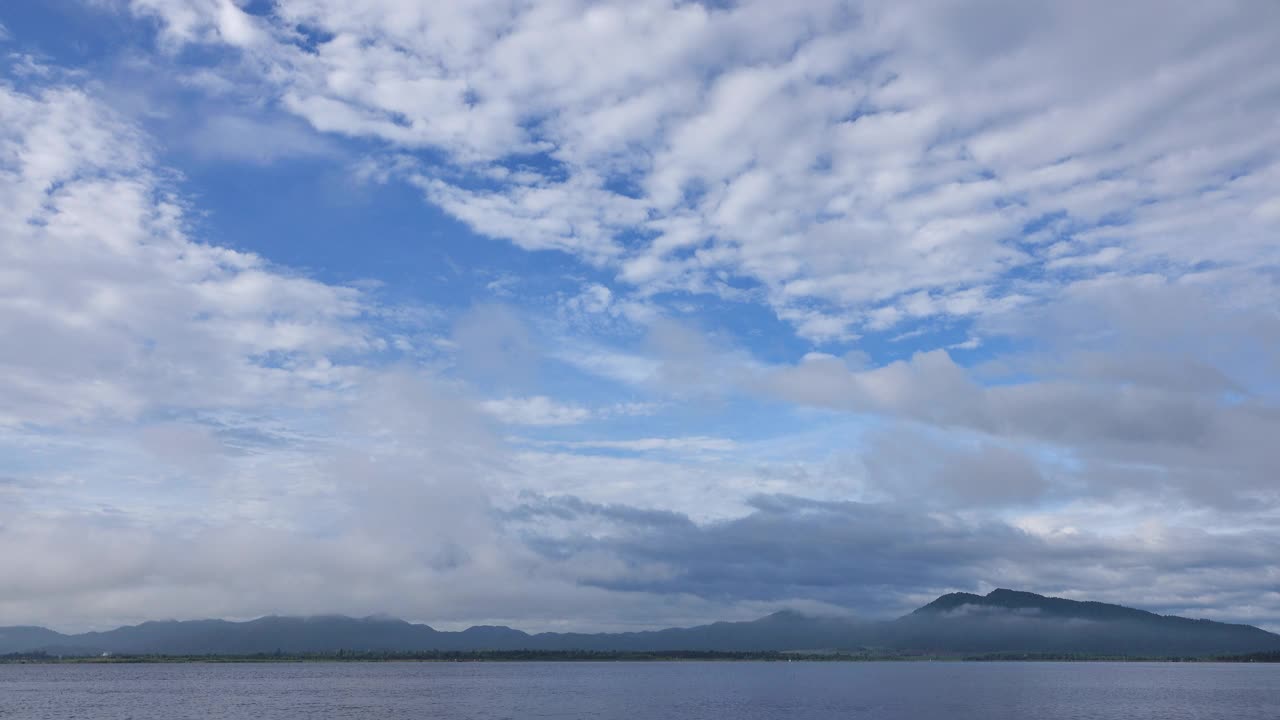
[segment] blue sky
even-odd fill
[[[1280,627],[1280,497],[1273,483],[1280,418],[1280,157],[1277,12],[1265,4],[856,2],[762,3],[589,2],[424,4],[407,0],[59,0],[0,8],[0,337],[0,537],[14,552],[0,562],[0,624],[41,623],[72,629],[161,617],[384,612],[446,626],[495,621],[532,629],[636,627],[751,617],[784,607],[885,617],[948,591],[1012,587]]]

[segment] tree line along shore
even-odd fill
[[[390,652],[355,650],[338,650],[333,652],[293,653],[278,652],[237,655],[214,654],[202,655],[131,654],[63,655],[40,651],[0,655],[0,664],[110,664],[173,663],[294,663],[317,662],[635,662],[658,661],[849,662],[913,662],[932,661],[955,662],[1177,662],[1280,663],[1280,651],[1232,655],[1188,656],[1123,656],[1068,653],[996,653],[973,655],[926,654],[928,653],[723,651],[547,651],[539,650]]]

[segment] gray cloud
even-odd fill
[[[1227,372],[1187,354],[1165,354],[1157,364],[1145,363],[1143,356],[1114,352],[1100,362],[1097,356],[1010,355],[1001,361],[1004,367],[963,368],[944,351],[931,351],[872,369],[855,369],[833,357],[815,356],[797,365],[764,371],[755,387],[775,397],[814,406],[887,415],[941,428],[961,429],[999,438],[1044,445],[1090,466],[1090,473],[1107,466],[1110,481],[1122,478],[1125,466],[1132,470],[1125,485],[1178,489],[1197,500],[1224,503],[1277,503],[1268,468],[1280,461],[1276,448],[1262,438],[1280,433],[1280,412],[1268,386],[1251,383],[1248,389],[1227,379]],[[1034,380],[1022,374],[1021,361],[1034,368]],[[1023,340],[1034,342],[1038,335],[1028,333]],[[1250,347],[1253,339],[1231,347]],[[1105,332],[1106,324],[1092,327]]]
[[[956,516],[922,512],[908,505],[815,501],[786,496],[758,496],[746,517],[697,525],[681,514],[588,503],[571,497],[534,498],[508,515],[523,524],[534,549],[566,562],[602,554],[618,558],[627,571],[583,580],[611,589],[632,591],[691,592],[709,597],[781,601],[795,597],[810,598],[875,616],[905,611],[922,598],[949,590],[1028,585],[1073,597],[1113,599],[1163,611],[1245,619],[1275,626],[1280,620],[1280,597],[1270,584],[1280,571],[1274,559],[1280,547],[1269,530],[1212,534],[1187,530],[1165,532],[1158,537],[1112,537],[1083,533],[1044,537],[996,521],[974,522]],[[579,524],[590,532],[545,534],[547,518]],[[1229,587],[1218,595],[1206,602],[1206,587]],[[1249,605],[1229,611],[1232,603]]]
[[[975,507],[992,508],[1007,505],[1026,505],[1042,499],[1052,486],[1036,460],[1023,450],[983,439],[957,442],[945,440],[927,432],[900,427],[875,433],[860,456],[865,468],[867,485],[887,496],[921,507]]]

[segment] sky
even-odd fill
[[[50,0],[0,5],[0,622],[84,631],[152,619],[381,612],[443,628],[502,623],[529,630],[620,630],[753,618],[781,609],[890,618],[946,592],[1014,588],[1280,629],[1280,48],[1280,4],[1264,0],[797,2],[290,0]]]

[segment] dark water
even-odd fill
[[[748,720],[761,718],[1020,719],[1280,719],[1280,665],[981,663],[541,663],[233,664],[111,665],[0,665],[0,718],[91,718],[96,720],[198,718],[586,718]]]

